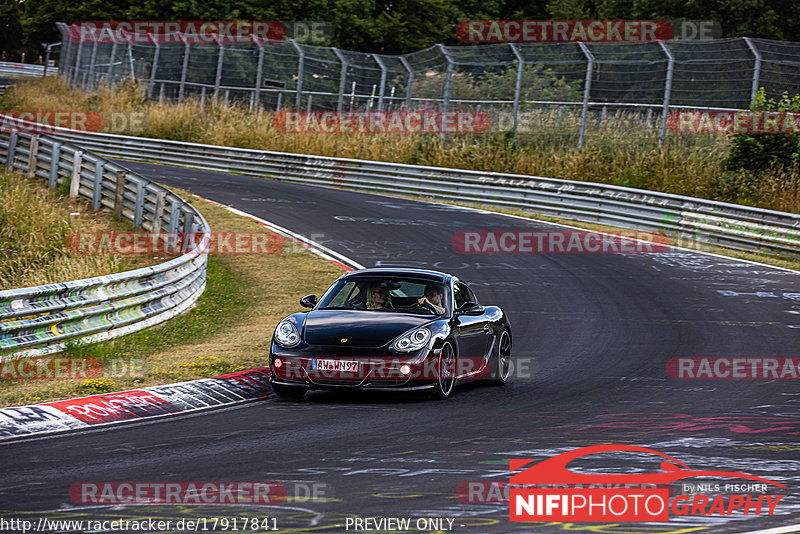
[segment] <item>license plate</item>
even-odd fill
[[[359,361],[341,360],[319,359],[312,359],[311,364],[312,370],[329,371],[334,371],[355,372],[359,370]]]

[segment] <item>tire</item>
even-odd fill
[[[451,394],[455,385],[455,372],[457,368],[457,356],[453,344],[449,341],[445,341],[441,348],[437,364],[437,377],[431,397],[437,400],[446,400]]]
[[[287,386],[271,383],[272,391],[279,397],[284,398],[297,399],[302,398],[305,394],[307,389],[304,387]]]
[[[506,384],[509,377],[511,365],[510,361],[512,344],[510,334],[508,330],[503,330],[499,340],[497,354],[494,360],[492,374],[491,383],[496,386],[501,386]]]

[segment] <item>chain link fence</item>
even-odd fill
[[[583,146],[587,132],[600,136],[633,134],[663,141],[667,133],[667,114],[674,109],[748,109],[759,87],[764,87],[768,97],[800,93],[800,43],[744,38],[636,43],[550,43],[494,44],[455,47],[439,45],[400,56],[364,53],[302,44],[290,39],[274,43],[230,44],[189,43],[178,33],[174,43],[128,44],[70,40],[66,24],[58,23],[64,41],[59,70],[75,85],[91,92],[102,82],[113,84],[125,79],[140,81],[149,98],[178,100],[216,98],[227,104],[240,103],[252,109],[281,110],[389,111],[400,110],[483,111],[491,114],[494,131],[529,132],[556,131],[567,141]]]

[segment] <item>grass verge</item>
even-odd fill
[[[50,190],[41,180],[27,177],[21,174],[4,172],[0,176],[0,290],[10,289],[86,278],[124,271],[158,263],[164,260],[145,256],[93,255],[78,254],[70,250],[67,242],[72,233],[131,230],[132,226],[126,221],[115,221],[107,211],[93,211],[88,200],[80,198],[71,199],[61,190]]]
[[[552,124],[534,124],[514,141],[503,132],[474,135],[450,135],[444,143],[437,135],[345,134],[284,134],[273,128],[273,113],[251,113],[245,104],[228,106],[207,98],[203,103],[196,99],[189,99],[181,104],[169,102],[159,103],[145,100],[138,86],[122,84],[115,89],[103,88],[90,95],[73,88],[57,77],[15,83],[0,100],[2,110],[79,110],[100,112],[105,118],[103,130],[116,133],[247,148],[365,159],[583,180],[680,194],[792,212],[800,212],[800,176],[777,170],[763,173],[756,177],[743,173],[722,170],[722,164],[728,152],[729,138],[724,135],[668,135],[664,148],[659,147],[653,125],[649,128],[632,116],[620,114],[592,124],[585,149],[577,149],[574,137],[577,121],[572,115]]]
[[[90,370],[102,365],[103,377],[90,376],[65,379],[33,379],[9,378],[15,369],[8,361],[0,365],[0,406],[22,405],[207,377],[265,365],[272,333],[278,321],[299,308],[298,295],[323,292],[332,280],[343,272],[340,268],[288,240],[282,251],[276,254],[213,255],[209,257],[206,291],[193,309],[158,326],[110,341],[87,345],[72,345],[56,357],[92,359],[86,368]],[[185,191],[175,191],[201,211],[215,231],[261,232],[266,230],[256,223],[195,198]]]

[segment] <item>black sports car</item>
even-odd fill
[[[510,326],[504,311],[496,306],[481,306],[471,289],[456,277],[441,272],[413,269],[374,268],[354,271],[342,276],[318,299],[316,295],[304,296],[299,304],[312,310],[290,315],[279,323],[274,333],[270,352],[271,384],[276,394],[283,397],[301,397],[309,389],[342,389],[346,388],[399,391],[425,390],[438,400],[449,397],[457,381],[485,380],[498,385],[504,384],[509,376],[512,340]]]

